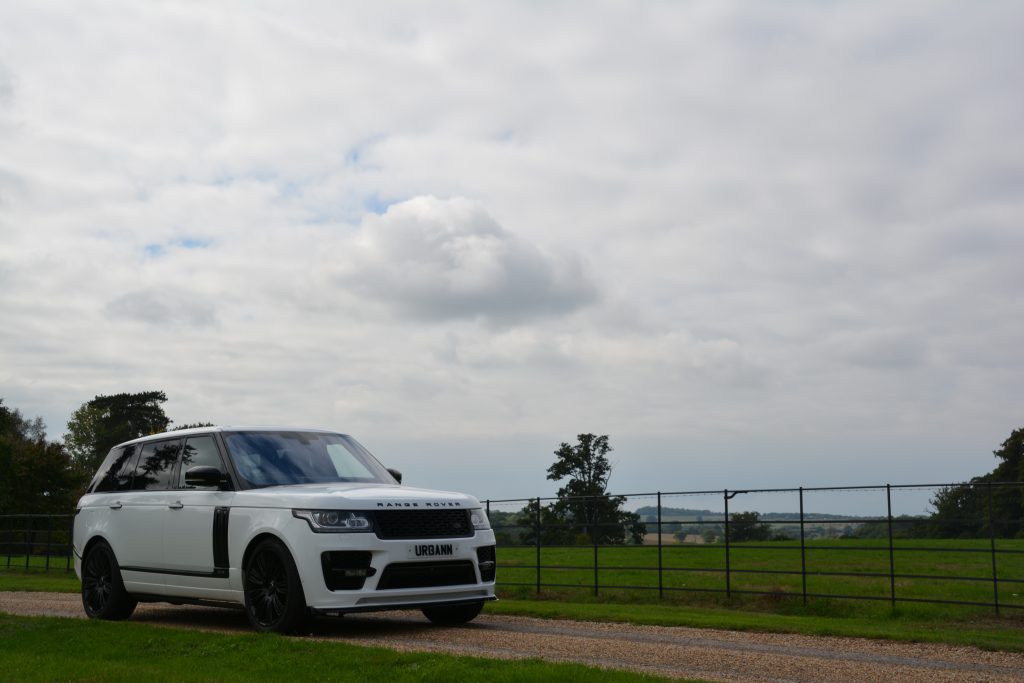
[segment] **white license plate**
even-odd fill
[[[411,559],[420,559],[443,558],[453,557],[459,552],[459,548],[457,544],[443,542],[439,543],[426,543],[414,544],[407,546],[407,556]]]

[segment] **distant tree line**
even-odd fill
[[[993,535],[1002,538],[1024,538],[1024,441],[1024,427],[1014,431],[994,454],[1000,461],[992,472],[964,483],[941,488],[931,500],[933,511],[930,515],[898,515],[889,520],[859,522],[828,514],[806,513],[804,529],[806,538],[887,538],[890,533],[896,538],[975,538]],[[541,544],[562,545],[598,543],[641,543],[646,532],[657,532],[657,508],[643,506],[635,514],[622,509],[625,497],[606,495],[606,486],[594,486],[595,477],[579,476],[579,469],[570,486],[563,487],[557,494],[577,496],[541,506],[534,500],[518,512],[491,512],[501,544],[534,544],[539,533]],[[699,535],[705,543],[724,543],[725,533],[724,515],[720,512],[663,507],[661,531],[683,541]],[[739,512],[729,514],[729,537],[731,542],[788,540],[801,538],[799,524],[773,523],[780,513]],[[570,470],[572,462],[601,463],[607,442],[596,441],[594,435],[580,435],[578,447],[561,444],[556,464],[549,468],[549,480]],[[794,513],[782,513],[781,518],[794,518]],[[601,464],[595,472],[606,472]],[[596,528],[591,521],[600,520]]]

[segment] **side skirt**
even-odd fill
[[[219,567],[210,572],[191,571],[129,566],[121,566],[121,570],[141,573],[156,574],[210,578],[220,578],[225,579],[229,578],[229,570],[225,567],[223,568]]]
[[[179,597],[172,597],[160,595],[140,593],[132,593],[132,597],[140,602],[151,603],[166,603],[174,605],[192,605],[233,609],[244,610],[244,606],[235,602]]]

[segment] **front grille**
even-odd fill
[[[378,537],[382,539],[405,539],[409,540],[435,538],[456,538],[473,536],[474,531],[470,523],[469,510],[457,509],[441,509],[437,510],[377,510],[375,530]]]
[[[439,562],[396,563],[388,565],[383,571],[377,586],[377,590],[447,586],[477,583],[475,568],[471,561],[445,561]]]
[[[326,586],[330,591],[343,590],[362,590],[366,578],[375,574],[376,570],[370,567],[372,557],[370,552],[364,551],[328,551],[321,554],[322,570]]]

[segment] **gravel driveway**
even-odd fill
[[[498,658],[537,657],[553,661],[568,661],[610,668],[635,670],[670,677],[693,677],[716,681],[745,682],[780,682],[899,681],[903,683],[955,681],[1024,681],[1024,654],[989,652],[967,647],[898,643],[860,639],[736,632],[693,628],[644,626],[483,615],[466,627],[441,628],[430,625],[418,612],[392,612],[316,620],[310,630],[309,638],[418,651],[430,651]],[[131,619],[139,623],[238,632],[251,632],[242,611],[159,604],[141,604]],[[84,618],[79,597],[75,594],[0,592],[0,611],[22,615],[51,615]]]

